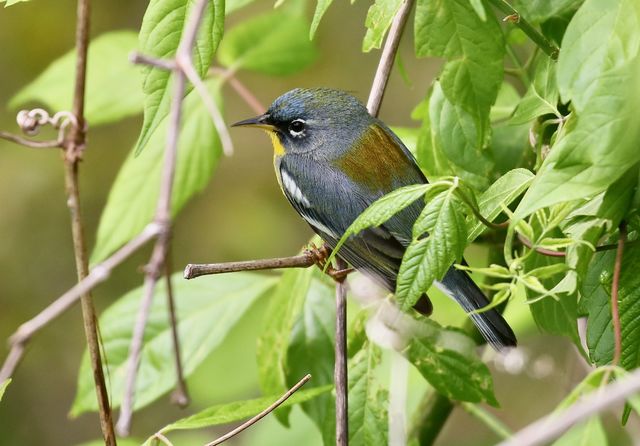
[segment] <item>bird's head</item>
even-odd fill
[[[311,153],[324,156],[338,155],[349,147],[360,137],[373,120],[363,105],[353,96],[343,91],[323,88],[309,89],[297,88],[282,95],[273,102],[265,114],[233,124],[233,126],[246,126],[264,129],[270,134],[277,157],[289,153]]]

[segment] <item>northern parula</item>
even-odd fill
[[[352,222],[370,205],[380,197],[400,187],[427,182],[414,157],[401,141],[384,123],[370,115],[365,107],[353,96],[345,92],[326,88],[308,89],[297,88],[278,97],[264,115],[238,122],[233,126],[250,126],[266,130],[273,142],[275,171],[283,193],[297,212],[332,249]],[[369,228],[349,238],[339,251],[339,256],[393,293],[397,276],[405,249],[412,240],[412,227],[424,206],[423,200],[418,200],[378,227]],[[456,301],[468,312],[482,308],[490,303],[467,273],[452,266],[441,281],[434,282],[436,286]],[[516,345],[516,336],[498,311],[492,309],[469,315],[487,342],[497,349]],[[430,312],[431,304],[425,294],[421,307],[422,312]]]

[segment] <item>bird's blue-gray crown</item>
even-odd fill
[[[265,115],[267,122],[275,127],[278,136],[287,152],[310,153],[329,155],[328,151],[334,155],[344,151],[354,143],[374,120],[369,114],[366,108],[360,101],[350,94],[343,91],[326,88],[320,88],[308,89],[296,88],[278,97],[271,105]]]

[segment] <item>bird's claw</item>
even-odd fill
[[[317,266],[334,280],[340,282],[349,274],[355,270],[352,268],[336,269],[331,265],[327,266],[326,262],[332,251],[328,245],[324,244],[320,247],[317,247],[313,242],[304,250],[310,255]]]

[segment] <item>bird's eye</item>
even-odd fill
[[[297,119],[292,121],[289,125],[289,131],[292,136],[297,137],[301,135],[304,132],[305,128],[305,121],[301,119]]]

